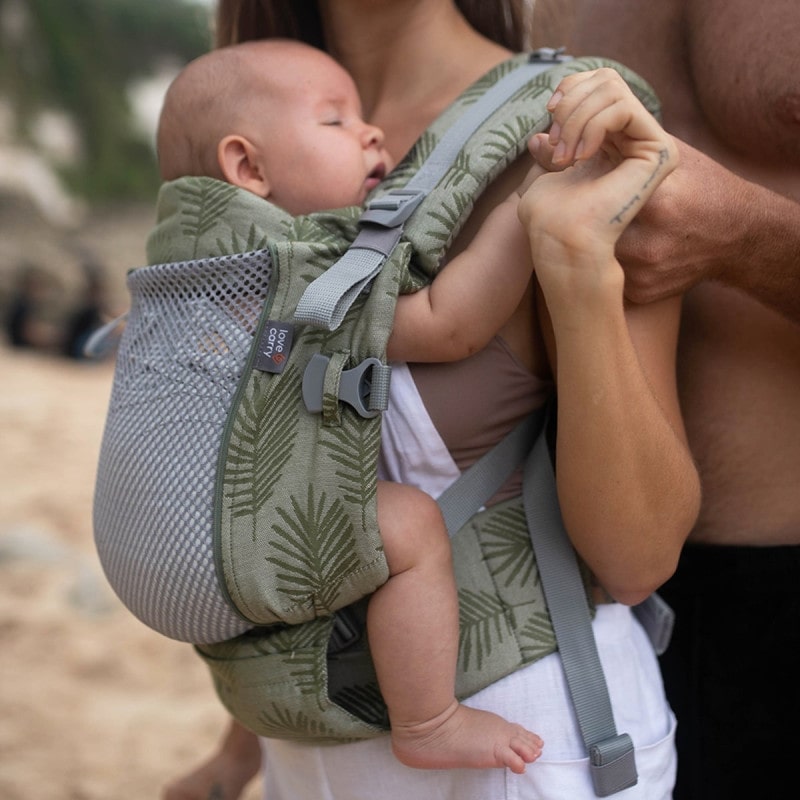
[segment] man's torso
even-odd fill
[[[774,0],[755,6],[745,0],[667,0],[654,4],[631,0],[575,0],[575,29],[567,41],[571,53],[610,56],[637,71],[654,86],[663,103],[665,128],[746,178],[800,201],[800,85],[797,74],[800,10],[795,0]],[[739,292],[707,281],[688,293],[685,302],[679,357],[679,385],[690,443],[702,474],[705,502],[692,539],[722,543],[757,544],[800,542],[800,412],[800,327]]]

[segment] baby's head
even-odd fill
[[[361,203],[391,168],[390,158],[383,147],[383,132],[363,121],[358,93],[348,73],[326,53],[295,41],[273,39],[253,41],[214,50],[191,62],[172,83],[165,97],[158,128],[157,147],[161,176],[165,181],[192,175],[208,176],[229,182],[267,199],[294,215]]]

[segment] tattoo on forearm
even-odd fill
[[[669,154],[666,148],[659,151],[658,161],[652,172],[642,186],[642,191],[646,191],[662,170],[663,165],[669,160]],[[633,207],[638,205],[641,201],[641,194],[637,193],[610,219],[610,224],[622,224],[625,220],[627,212]]]
[[[218,784],[214,784],[211,788],[209,792],[207,800],[224,800],[225,796],[222,787]]]

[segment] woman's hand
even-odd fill
[[[532,137],[529,148],[543,172],[523,193],[519,207],[519,217],[529,232],[537,271],[552,258],[562,261],[564,247],[576,257],[588,256],[592,262],[605,255],[612,256],[616,241],[659,184],[678,165],[677,145],[638,100],[618,73],[610,68],[570,75],[561,81],[548,105],[554,119],[549,133]]]

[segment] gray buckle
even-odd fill
[[[394,189],[385,194],[368,202],[367,208],[361,216],[360,221],[365,222],[370,222],[387,227],[395,227],[400,225],[408,219],[427,194],[423,191],[410,189]]]
[[[632,607],[633,613],[647,634],[656,654],[660,656],[666,651],[671,638],[674,625],[675,613],[667,603],[655,592],[649,596],[646,600]]]
[[[388,390],[391,368],[383,364],[378,358],[370,357],[351,369],[341,371],[336,389],[338,399],[351,405],[359,415],[365,418],[373,418],[388,407]],[[322,413],[326,378],[331,359],[317,352],[309,362],[304,373],[302,384],[302,396],[307,409],[311,413]]]
[[[559,63],[571,60],[571,56],[565,54],[565,47],[558,48],[544,47],[539,48],[531,52],[529,58],[529,62]]]
[[[589,749],[591,775],[595,793],[599,797],[606,797],[635,785],[638,781],[633,742],[628,734],[623,733],[594,744]]]

